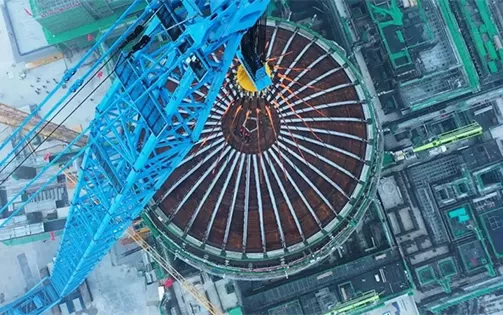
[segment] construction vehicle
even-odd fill
[[[82,149],[67,161],[58,172],[12,212],[2,224],[6,224],[77,159],[83,158],[65,230],[51,276],[43,279],[23,296],[0,309],[0,314],[40,314],[52,308],[78,287],[130,225],[140,214],[156,192],[199,139],[231,62],[237,56],[258,92],[271,85],[271,79],[267,73],[264,60],[260,59],[253,37],[261,33],[253,30],[265,11],[269,0],[150,0],[145,9],[120,37],[66,90],[62,98],[48,104],[58,90],[68,82],[119,26],[143,1],[134,0],[131,5],[73,68],[69,69],[54,89],[15,129],[0,146],[0,150],[22,131],[27,131],[11,152],[0,161],[0,172],[4,170],[18,150],[43,131],[42,126],[49,121],[57,110],[63,108],[71,97],[82,90],[82,86],[113,60],[117,60],[114,69],[116,78],[107,94],[97,107],[94,120],[27,184],[25,189],[29,187],[75,145],[83,145]],[[23,189],[0,209],[1,214],[22,194]],[[44,116],[34,123],[33,119],[43,107],[48,107]],[[170,78],[180,82],[175,88],[167,86]],[[212,307],[200,301],[211,313],[217,313]],[[149,252],[148,243],[138,240]],[[54,129],[46,136],[50,138],[58,129]],[[196,92],[203,93],[205,97],[195,97]],[[190,286],[186,290],[197,296]],[[83,139],[89,133],[88,140]]]

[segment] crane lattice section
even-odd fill
[[[268,0],[215,0],[206,5],[206,1],[185,0],[181,1],[151,1],[140,17],[104,56],[119,55],[115,68],[116,79],[105,97],[96,109],[95,117],[90,126],[34,178],[27,186],[33,183],[73,145],[82,143],[83,134],[90,133],[84,148],[62,167],[60,172],[40,188],[39,192],[76,159],[84,156],[64,233],[51,277],[44,279],[20,299],[0,309],[0,314],[39,314],[52,307],[78,287],[147,204],[205,130],[204,126],[230,64],[235,56],[245,31],[256,23],[268,4]],[[29,142],[33,134],[64,101],[60,100],[23,140]],[[44,101],[13,133],[19,132],[47,101]],[[85,81],[85,75],[69,90],[74,94]],[[39,194],[35,192],[11,216],[15,215]],[[167,84],[169,77],[181,83],[173,90]],[[128,52],[121,49],[134,39],[135,43]],[[65,77],[63,83],[77,72],[72,68]],[[2,213],[15,200],[11,200],[1,209]],[[2,166],[9,161],[10,155],[1,162]],[[141,1],[135,1],[133,7]]]

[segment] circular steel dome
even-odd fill
[[[288,22],[272,20],[267,25],[267,59],[272,71],[273,84],[266,90],[256,93],[246,91],[236,82],[237,61],[233,64],[199,141],[155,196],[157,207],[148,211],[147,216],[173,251],[192,265],[216,274],[224,274],[235,278],[258,279],[281,276],[301,270],[329,253],[334,247],[343,243],[355,228],[375,190],[375,179],[380,167],[376,157],[379,138],[368,95],[353,66],[349,63],[341,49],[306,30]]]

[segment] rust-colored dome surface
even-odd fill
[[[372,179],[379,169],[373,162],[377,148],[377,133],[370,103],[354,69],[348,62],[342,50],[305,30],[286,22],[269,21],[267,28],[267,59],[272,71],[273,84],[265,91],[254,93],[242,89],[236,80],[237,60],[232,66],[199,142],[187,156],[156,195],[157,208],[149,212],[149,217],[168,242],[171,248],[190,263],[215,273],[248,279],[279,276],[299,270],[329,252],[330,248],[342,243],[354,229],[366,207],[375,185]]]

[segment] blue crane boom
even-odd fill
[[[34,178],[25,189],[37,181],[44,172],[56,163],[84,134],[89,133],[89,139],[84,149],[70,159],[63,168],[17,208],[3,224],[7,222],[79,157],[83,156],[81,167],[67,222],[51,276],[43,279],[22,297],[0,309],[0,314],[39,314],[51,308],[80,285],[130,224],[140,213],[205,130],[204,125],[209,115],[233,58],[238,55],[257,89],[262,89],[271,83],[263,65],[259,68],[248,52],[239,52],[242,38],[264,13],[269,0],[176,0],[164,1],[156,0],[149,3],[144,12],[95,64],[70,88],[68,93],[51,107],[37,126],[30,131],[20,143],[28,143],[35,132],[85,83],[85,79],[96,71],[107,58],[119,54],[115,69],[116,78],[106,95],[96,109],[95,118],[82,134],[78,137]],[[68,71],[61,82],[67,82],[97,47],[141,0],[136,0],[131,7],[77,65]],[[30,116],[36,115],[55,93],[51,92]],[[0,210],[1,215],[21,194],[22,190]],[[32,117],[28,117],[13,133],[11,137],[20,132]],[[136,41],[131,51],[120,51],[132,40]],[[4,168],[11,158],[12,152],[0,162],[0,167]],[[167,80],[175,80],[180,83],[175,87],[170,87]],[[0,146],[4,147],[10,138]]]

